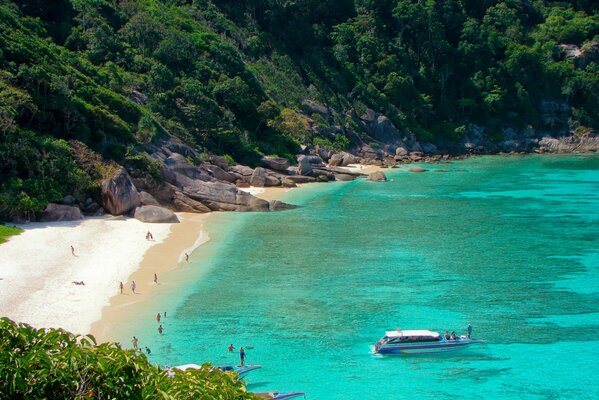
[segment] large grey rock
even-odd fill
[[[358,164],[360,161],[360,159],[352,154],[345,152],[341,153],[343,154],[342,166],[346,166],[352,164]]]
[[[286,158],[274,157],[270,157],[266,156],[268,157],[263,157],[261,160],[261,165],[267,168],[268,168],[279,171],[286,171],[287,169],[290,165],[289,160],[285,159]]]
[[[285,180],[291,181],[297,184],[301,184],[308,183],[316,182],[316,178],[308,176],[294,175],[292,176],[288,176]]]
[[[179,219],[172,211],[162,207],[151,205],[147,205],[145,206],[141,206],[136,208],[133,213],[133,217],[143,222],[150,223],[178,223]]]
[[[176,153],[172,153],[164,162],[165,166],[169,171],[176,172],[191,179],[198,179],[206,181],[209,181],[213,179],[211,175],[205,170],[197,166],[190,164],[186,157],[180,154]]]
[[[139,193],[141,205],[151,205],[158,206],[159,202],[150,194],[144,191],[140,191]]]
[[[200,202],[190,198],[183,193],[178,191],[177,191],[172,194],[172,201],[177,211],[186,212],[203,213],[207,213],[213,210],[208,207]]]
[[[40,221],[44,222],[57,221],[72,221],[81,219],[82,215],[80,210],[78,207],[66,205],[61,204],[49,203],[46,207],[41,216]]]
[[[254,170],[251,168],[247,166],[243,165],[237,165],[229,167],[229,171],[248,178],[252,176]]]
[[[395,152],[396,156],[401,156],[399,157],[407,156],[409,152],[406,146],[404,145],[402,145],[397,147]]]
[[[276,187],[281,185],[281,179],[275,175],[266,173],[265,177],[265,181],[264,186],[267,187]]]
[[[282,179],[281,184],[283,187],[292,188],[290,187],[295,187],[298,185],[292,180],[288,178],[290,177],[284,177],[286,178]]]
[[[319,168],[324,167],[324,162],[319,156],[301,155],[297,157],[298,163],[298,171],[300,175],[306,175],[310,173],[314,168]]]
[[[237,177],[232,173],[228,172],[220,167],[216,165],[208,164],[204,164],[201,168],[205,170],[214,178],[218,180],[226,181],[232,183],[236,181]]]
[[[264,168],[258,167],[256,167],[250,179],[250,184],[253,186],[260,187],[264,187],[266,178],[265,177],[265,172]]]
[[[397,141],[400,137],[400,133],[394,125],[389,118],[384,115],[379,115],[375,121],[371,123],[371,133],[374,138],[380,141],[385,142]]]
[[[210,182],[196,181],[194,185],[189,187],[185,187],[183,193],[187,196],[206,205],[213,211],[269,211],[269,205],[267,201],[256,197],[248,193],[238,190],[235,186],[220,182]]]
[[[210,162],[213,164],[226,171],[229,169],[229,164],[225,157],[215,155],[211,155],[210,158]]]
[[[407,170],[410,172],[419,173],[426,172],[427,170],[423,168],[419,167],[412,167]]]
[[[369,174],[367,179],[370,181],[386,181],[387,179],[386,175],[381,171],[376,171]]]
[[[315,149],[315,153],[325,161],[329,161],[331,156],[334,154],[334,151],[320,147],[318,144]]]
[[[343,162],[343,154],[341,153],[334,153],[329,159],[329,165],[332,166],[341,166]]]
[[[104,208],[111,214],[116,215],[121,215],[127,213],[141,204],[140,198],[136,188],[133,184],[129,175],[125,169],[121,167],[112,178],[106,179],[101,182],[101,195]]]
[[[285,203],[278,200],[271,200],[269,204],[270,210],[271,211],[277,211],[288,210],[297,208],[297,206],[292,204]]]
[[[314,177],[325,176],[327,177],[327,180],[334,180],[334,173],[326,168],[314,168],[309,175]]]

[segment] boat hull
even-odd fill
[[[419,354],[446,353],[460,351],[466,349],[471,345],[477,343],[482,343],[479,341],[457,341],[455,342],[447,342],[431,344],[423,344],[395,345],[383,346],[376,351],[377,354],[386,355]]]

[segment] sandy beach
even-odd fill
[[[16,321],[28,323],[36,327],[60,327],[75,333],[88,334],[92,323],[100,318],[102,308],[108,304],[108,299],[117,292],[121,281],[129,291],[129,276],[135,271],[147,251],[164,240],[171,230],[171,224],[147,224],[131,218],[115,217],[104,217],[65,222],[20,224],[25,232],[11,238],[0,247],[0,314]],[[143,277],[137,287],[143,287],[145,279],[151,281],[152,277]],[[150,230],[154,240],[146,240],[145,236]]]
[[[181,222],[177,224],[147,224],[131,218],[119,217],[88,218],[80,221],[24,224],[19,226],[24,229],[24,233],[13,237],[0,247],[0,315],[38,327],[59,327],[75,333],[84,334],[92,333],[99,341],[111,340],[110,332],[122,317],[124,307],[141,304],[151,298],[152,293],[160,290],[163,283],[168,284],[168,272],[186,261],[186,253],[192,258],[194,249],[211,239],[209,233],[204,227],[204,223],[212,214],[177,213]],[[278,199],[292,189],[279,187],[271,188],[250,187],[242,189],[266,200]],[[368,174],[379,167],[357,165],[348,167],[350,171]],[[131,281],[136,281],[136,293],[132,294]],[[147,231],[152,232],[153,240],[145,240]],[[119,290],[120,281],[124,284],[123,294]],[[71,245],[75,248],[75,254],[71,254]],[[158,283],[154,283],[154,273],[158,278]]]

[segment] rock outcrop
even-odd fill
[[[269,205],[268,201],[258,198],[248,193],[238,190],[235,186],[221,182],[208,182],[196,181],[193,186],[183,188],[183,194],[192,199],[200,202],[207,206],[211,211],[269,211]]]
[[[426,172],[427,170],[423,168],[419,167],[412,167],[407,170],[410,172],[419,173]]]
[[[539,141],[537,150],[538,152],[559,153],[573,153],[578,152],[582,153],[595,152],[599,152],[599,136],[587,135],[579,138],[571,136],[557,139],[549,137],[544,137]]]
[[[289,169],[290,164],[288,159],[277,157],[263,157],[261,160],[261,165],[267,168],[277,171],[286,171],[288,167]]]
[[[71,221],[78,220],[82,218],[81,212],[79,208],[75,206],[61,204],[49,203],[46,207],[41,216],[40,221],[44,222],[59,221]]]
[[[280,200],[270,200],[269,205],[270,211],[280,211],[293,209],[297,208],[297,206],[279,201]]]
[[[257,167],[253,172],[249,182],[251,186],[260,187],[264,187],[266,180],[265,171],[262,167]]]
[[[298,163],[298,171],[300,175],[308,175],[315,168],[320,168],[324,167],[324,163],[322,159],[318,156],[301,155],[297,157]]]
[[[151,205],[142,206],[135,208],[132,214],[133,217],[143,222],[150,223],[178,223],[179,219],[172,211],[162,207]]]
[[[386,181],[387,179],[386,175],[381,171],[376,171],[369,174],[367,179],[370,181]]]
[[[106,179],[101,182],[101,194],[104,207],[108,213],[115,215],[121,215],[127,213],[141,204],[141,200],[136,188],[133,184],[129,175],[125,169],[122,166],[112,178]]]
[[[159,202],[150,194],[144,191],[140,191],[139,193],[140,201],[141,205],[151,205],[158,206]]]
[[[198,201],[194,200],[183,193],[179,191],[175,191],[172,195],[172,201],[177,211],[185,212],[206,213],[212,211],[209,207]]]

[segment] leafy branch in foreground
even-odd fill
[[[123,350],[118,343],[96,344],[95,337],[75,335],[60,329],[36,329],[26,324],[14,322],[3,317],[0,321],[0,399],[207,399],[258,399],[253,394],[248,393],[236,374],[213,369],[209,364],[204,364],[200,370],[176,371],[173,377],[169,377],[164,369],[150,364],[145,355],[132,350]]]

